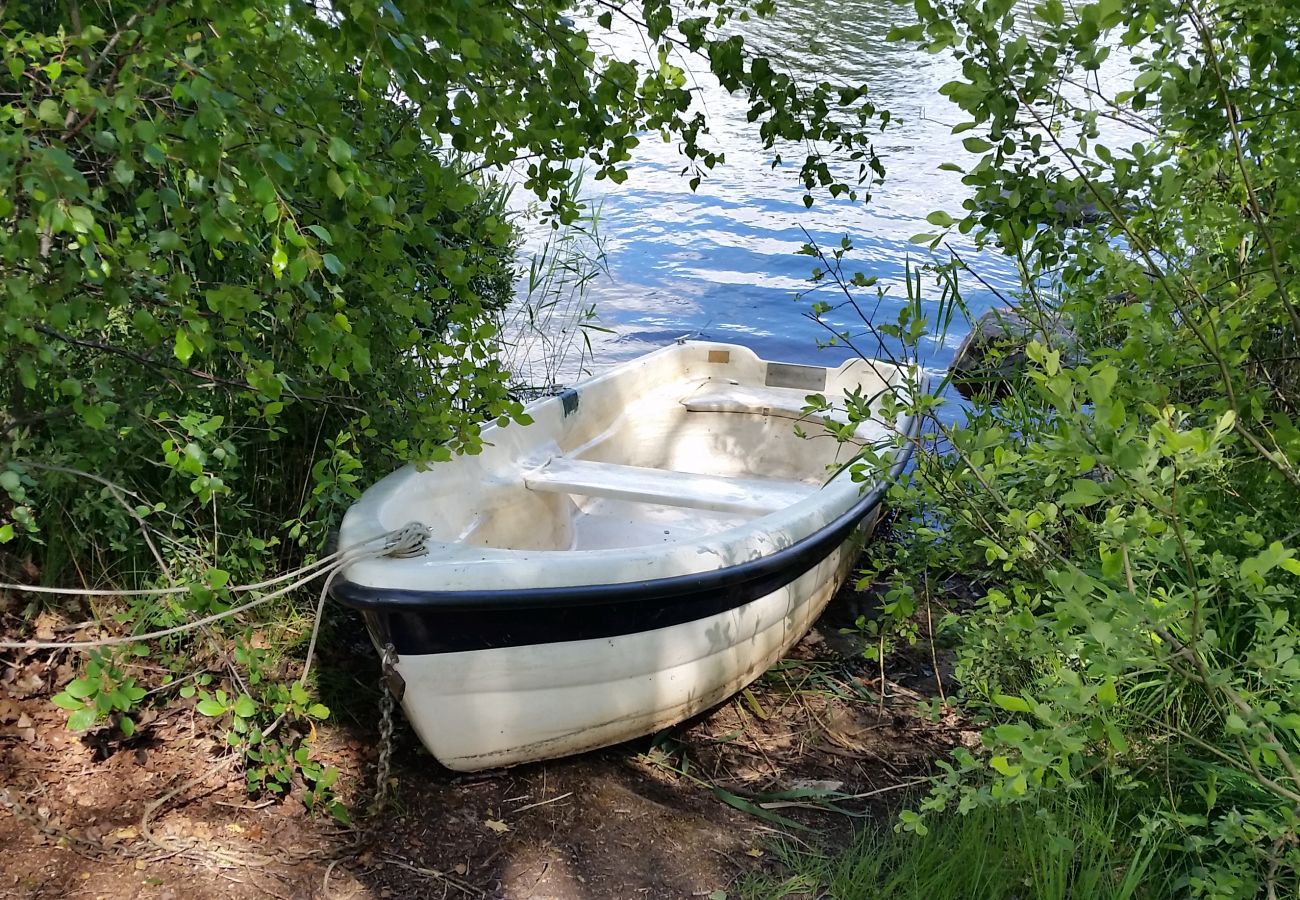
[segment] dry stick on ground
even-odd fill
[[[190,853],[198,848],[192,847],[180,847],[166,843],[156,836],[152,831],[151,824],[154,815],[173,798],[206,781],[214,775],[221,773],[235,761],[236,757],[230,756],[206,769],[197,776],[184,782],[146,805],[140,820],[140,830],[145,839],[160,849],[172,853]],[[219,851],[200,851],[206,855],[210,855],[229,863],[228,855]]]
[[[750,717],[739,701],[737,697],[733,702],[741,722],[742,730],[750,740],[754,748],[766,763],[771,772],[774,783],[780,779],[781,774],[780,770],[773,761],[767,751],[762,745],[759,735],[750,729]]]
[[[942,705],[946,707],[947,703],[941,677],[935,644],[935,636],[931,610],[931,594],[929,580],[929,571],[927,566],[924,577],[924,591],[926,612],[927,634],[935,682]]]
[[[384,856],[383,861],[388,864],[426,877],[452,887],[461,892],[470,896],[483,897],[487,896],[485,892],[470,885],[454,877],[440,871],[415,865],[399,858],[392,856]]]

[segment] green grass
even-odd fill
[[[840,854],[827,854],[787,844],[777,850],[788,872],[778,878],[755,878],[739,886],[739,895],[752,900],[803,897],[832,898],[836,900],[971,900],[1115,900],[1160,898],[1175,895],[1164,873],[1158,835],[1142,835],[1122,813],[1119,801],[1098,789],[1056,799],[1049,808],[1025,806],[997,809],[978,808],[963,816],[953,813],[929,817],[927,834],[896,833],[889,822],[860,833],[854,846]]]

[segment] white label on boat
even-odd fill
[[[827,372],[826,368],[780,363],[768,363],[765,384],[769,387],[779,387],[821,391],[825,389],[827,381]]]

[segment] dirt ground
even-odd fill
[[[663,734],[573,758],[466,776],[446,771],[425,754],[398,715],[392,801],[381,814],[362,816],[372,794],[378,740],[374,660],[366,647],[329,662],[345,676],[334,690],[355,693],[354,713],[319,731],[314,756],[341,771],[342,794],[359,813],[353,829],[306,811],[297,796],[281,801],[251,798],[211,722],[193,711],[191,700],[164,707],[128,741],[74,735],[64,728],[66,714],[47,702],[52,688],[71,677],[70,658],[0,659],[0,898],[177,898],[522,898],[576,900],[736,897],[739,883],[756,872],[778,871],[772,848],[780,839],[842,846],[861,822],[887,813],[944,750],[973,737],[949,713],[934,721],[920,711],[944,681],[927,649],[891,659],[883,686],[876,665],[863,662],[856,638],[839,633],[864,600],[847,590],[787,659],[732,701]]]

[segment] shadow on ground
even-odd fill
[[[578,757],[469,776],[448,772],[426,755],[400,718],[395,737],[393,797],[383,812],[345,830],[325,815],[310,816],[296,797],[283,802],[249,799],[210,722],[182,703],[162,710],[131,743],[81,741],[63,729],[63,714],[47,702],[51,687],[71,675],[67,660],[27,660],[0,670],[0,837],[7,849],[0,866],[1,897],[302,898],[454,897],[577,900],[736,897],[737,880],[774,865],[770,848],[783,834],[802,841],[844,841],[861,818],[881,814],[949,747],[972,738],[951,716],[933,723],[917,710],[944,682],[929,654],[891,660],[886,682],[861,660],[861,647],[838,632],[869,599],[846,590],[793,654],[732,701],[661,735]],[[322,690],[337,720],[317,736],[315,756],[338,769],[351,807],[362,812],[372,798],[378,715],[377,663],[353,622],[339,617]],[[776,800],[761,818],[735,808],[790,789],[830,792],[847,799]],[[158,804],[148,834],[140,826],[149,805]],[[775,814],[803,828],[769,820]]]

